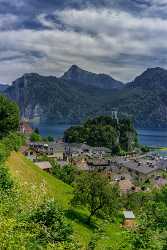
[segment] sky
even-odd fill
[[[86,70],[98,73],[106,73],[123,82],[127,82],[132,80],[147,68],[156,67],[160,67],[167,68],[167,0],[46,0],[0,0],[0,82],[6,83],[10,83],[25,73],[35,72],[44,75],[52,75],[61,76],[71,65],[75,64]]]

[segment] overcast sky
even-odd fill
[[[131,80],[147,68],[159,66],[167,69],[167,0],[0,0],[0,82],[10,83],[23,74],[30,72],[36,72],[45,75],[54,75],[59,76],[73,64],[75,64],[87,70],[94,72],[111,74],[115,78],[125,82]]]

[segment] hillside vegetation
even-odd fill
[[[119,119],[118,121],[109,116],[100,116],[93,119],[91,119],[87,120],[82,126],[74,126],[66,130],[64,134],[64,138],[66,142],[71,143],[85,143],[91,146],[96,147],[105,147],[110,148],[114,155],[115,154],[122,154],[125,152],[132,151],[136,146],[137,148],[137,133],[134,128],[133,123],[128,119]]]
[[[121,195],[118,186],[109,182],[107,177],[97,172],[87,172],[81,171],[75,176],[75,180],[70,186],[59,180],[50,174],[44,172],[18,152],[21,146],[25,144],[24,137],[17,132],[18,122],[18,111],[17,106],[7,99],[2,97],[3,101],[0,106],[1,110],[1,125],[0,130],[1,134],[0,145],[0,249],[5,250],[18,250],[22,249],[29,250],[50,249],[63,250],[106,250],[110,249],[115,250],[167,250],[167,186],[157,189],[144,192],[130,192],[126,195]],[[129,230],[122,229],[122,209],[135,211],[137,226]],[[70,164],[68,168],[64,168],[63,173],[69,170]],[[4,130],[6,125],[9,130]],[[96,122],[100,122],[97,118]],[[164,171],[164,179],[166,175]]]
[[[115,80],[110,76],[102,74],[96,74],[82,70],[76,66],[72,66],[64,75],[63,77],[59,78],[52,76],[43,76],[36,74],[25,74],[20,78],[13,82],[12,86],[8,87],[4,93],[19,104],[19,105],[22,116],[30,119],[38,117],[42,120],[53,121],[57,123],[69,123],[76,124],[84,121],[85,119],[94,117],[98,115],[111,115],[113,108],[117,108],[119,112],[131,116],[134,120],[137,127],[167,127],[167,97],[166,93],[167,87],[167,70],[160,68],[147,69],[144,73],[139,76],[133,81],[131,83],[123,84]]]
[[[30,205],[35,207],[46,197],[54,198],[58,203],[64,210],[68,209],[70,205],[69,202],[73,195],[73,188],[52,176],[46,173],[41,170],[31,162],[24,157],[21,153],[12,153],[7,162],[10,172],[16,181],[21,185],[23,192],[25,196],[25,200],[28,206]],[[119,249],[119,242],[121,245],[123,235],[119,225],[115,224],[108,224],[103,222],[99,219],[94,219],[99,226],[100,224],[104,232],[100,235],[96,235],[95,228],[89,227],[86,223],[87,211],[83,209],[77,209],[70,219],[68,216],[67,219],[72,224],[74,231],[74,236],[76,241],[79,241],[82,250],[87,249],[88,244],[94,236],[98,237],[98,241],[96,249],[99,250],[106,249],[106,247],[113,246],[113,249],[115,250]],[[102,237],[104,234],[104,238]]]

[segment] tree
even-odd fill
[[[48,136],[47,138],[48,142],[54,142],[54,138],[52,136]]]
[[[34,131],[36,134],[40,134],[39,129],[37,128],[35,128]]]
[[[128,119],[123,119],[118,122],[111,117],[109,116],[100,116],[93,119],[89,119],[81,126],[75,126],[70,128],[66,130],[64,134],[64,138],[65,142],[72,143],[86,143],[91,146],[98,147],[105,147],[110,148],[113,152],[113,154],[122,154],[123,151],[130,151],[134,149],[137,145],[137,135],[135,129],[134,129],[132,121]]]
[[[7,154],[5,145],[2,143],[0,143],[0,163],[4,163],[7,157]]]
[[[74,181],[79,171],[75,166],[68,164],[62,167],[55,161],[53,162],[52,163],[52,174],[57,177],[57,178],[70,185],[73,184]]]
[[[37,226],[40,225],[42,229],[40,235],[39,234],[39,239],[43,238],[44,241],[52,243],[56,243],[70,240],[70,237],[72,233],[72,229],[71,225],[65,222],[64,214],[63,213],[59,208],[57,205],[56,201],[52,200],[50,200],[42,203],[38,208],[33,211],[29,218],[29,221],[35,223]]]
[[[91,221],[91,217],[101,212],[105,215],[107,215],[112,216],[112,215],[117,213],[120,204],[119,199],[120,196],[119,193],[117,186],[113,186],[108,182],[107,178],[102,175],[98,173],[92,172],[94,173],[85,173],[82,175],[77,179],[74,191],[74,196],[71,202],[73,206],[74,205],[83,205],[87,207],[90,213],[90,214],[88,218],[88,223],[89,225]]]
[[[5,136],[10,132],[16,131],[18,129],[19,123],[19,110],[17,105],[13,102],[9,100],[5,97],[4,96],[0,96],[0,138],[4,137]]]
[[[34,132],[31,134],[30,140],[33,142],[38,142],[42,140],[42,137],[38,134]]]

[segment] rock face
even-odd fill
[[[52,119],[56,122],[67,123],[77,123],[82,121],[89,117],[93,117],[99,115],[111,115],[113,108],[117,108],[122,113],[132,116],[135,122],[135,125],[139,127],[167,127],[167,70],[160,68],[148,69],[134,80],[133,82],[127,84],[119,89],[118,84],[116,88],[112,84],[112,89],[107,89],[107,81],[109,86],[111,86],[111,82],[106,80],[106,85],[104,82],[94,79],[99,79],[99,75],[83,71],[76,66],[72,66],[71,69],[60,78],[54,77],[53,76],[47,77],[41,76],[37,74],[27,74],[13,82],[12,86],[8,87],[5,94],[18,103],[20,107],[22,117],[30,118],[35,118],[37,117],[43,120],[48,120]],[[103,79],[109,77],[102,74],[100,77],[105,76]]]
[[[26,74],[22,77],[13,82],[12,86],[8,88],[6,92],[5,92],[7,96],[16,101],[19,105],[22,117],[31,119],[35,118],[39,118],[43,120],[53,120],[57,122],[72,122],[77,123],[84,119],[89,113],[94,112],[95,106],[99,110],[97,107],[101,104],[101,100],[104,95],[102,90],[98,88],[87,87],[82,84],[75,82],[54,77],[47,77],[31,73],[33,74]]]
[[[101,88],[104,89],[118,90],[123,88],[124,84],[114,79],[110,76],[105,74],[97,74],[86,71],[82,69],[75,65],[72,65],[70,69],[66,72],[64,74],[62,77],[62,79],[71,80],[81,83],[85,85],[88,85]]]
[[[37,74],[25,74],[24,76],[20,78],[13,82],[12,86],[7,89],[6,92],[6,93],[10,98],[14,100],[19,104],[21,116],[25,118],[32,118],[39,117],[43,114],[43,110],[39,103],[38,102],[36,97],[37,93],[34,88],[34,86],[38,80],[39,79],[39,75]],[[34,90],[35,92],[33,93]]]

